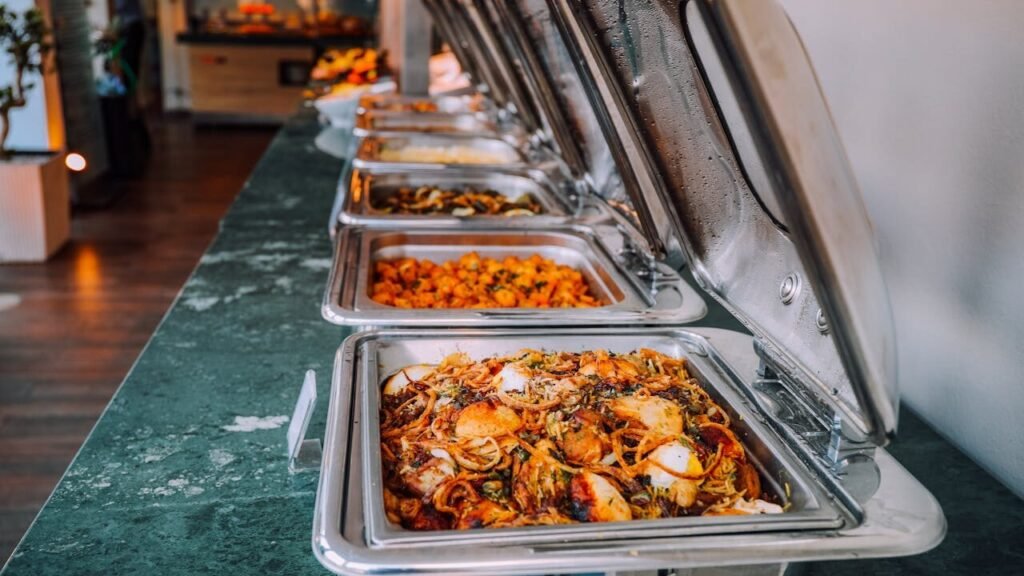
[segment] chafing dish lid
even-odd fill
[[[427,0],[425,5],[432,14],[439,31],[449,44],[466,69],[495,99],[499,105],[513,110],[531,135],[556,149],[574,177],[581,177],[586,169],[563,112],[556,103],[552,87],[541,71],[537,56],[529,42],[522,16],[507,3],[488,0],[461,0],[446,2]]]
[[[650,246],[665,257],[682,250],[703,288],[730,309],[758,338],[763,359],[822,400],[849,437],[884,444],[896,431],[898,409],[895,345],[890,308],[871,227],[858,187],[807,55],[783,9],[774,1],[712,0],[658,1],[624,11],[580,0],[547,0],[547,7],[568,48]],[[516,0],[517,5],[536,14],[536,0]]]

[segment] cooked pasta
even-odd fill
[[[390,521],[412,530],[458,529],[633,520],[702,515],[777,513],[784,510],[762,491],[760,476],[731,427],[730,417],[687,371],[686,362],[645,348],[621,356],[601,350],[579,353],[524,350],[512,355],[475,361],[464,354],[453,354],[436,366],[410,366],[389,377],[383,384],[381,408],[381,453],[384,477],[384,505]]]

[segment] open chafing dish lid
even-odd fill
[[[425,5],[432,14],[437,28],[469,72],[501,106],[515,113],[535,142],[542,142],[552,146],[564,161],[571,175],[578,178],[586,169],[580,158],[577,144],[557,103],[550,83],[542,76],[536,55],[529,44],[522,19],[517,10],[510,9],[510,3],[490,0],[426,0]]]
[[[486,7],[482,7],[472,0],[425,0],[424,4],[431,16],[440,35],[451,48],[464,68],[474,80],[488,92],[498,105],[515,113],[531,133],[541,129],[534,104],[526,93],[521,79],[517,76],[514,65],[498,32],[488,18]]]
[[[638,2],[622,11],[612,3],[590,3],[579,0],[544,0],[550,17],[561,34],[587,94],[650,247],[665,258],[682,251],[702,287],[737,316],[755,334],[762,359],[822,403],[833,427],[840,427],[847,438],[885,444],[895,432],[898,416],[895,344],[890,308],[870,224],[860,193],[813,70],[799,38],[781,6],[774,1],[708,0]],[[537,13],[537,0],[515,0],[525,13]]]

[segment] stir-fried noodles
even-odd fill
[[[474,361],[462,353],[449,356],[439,366],[410,366],[390,377],[383,386],[381,428],[385,507],[389,520],[412,530],[516,526],[712,515],[783,512],[761,489],[761,479],[731,427],[730,417],[688,373],[685,362],[645,348],[619,356],[601,350],[579,354],[525,350],[513,355]]]

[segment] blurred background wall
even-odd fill
[[[1024,36],[1020,32],[1024,6],[1019,0],[977,0],[970,2],[943,0],[782,0],[808,49],[850,157],[878,233],[898,332],[900,382],[906,403],[1015,491],[1024,497],[1024,164]]]

